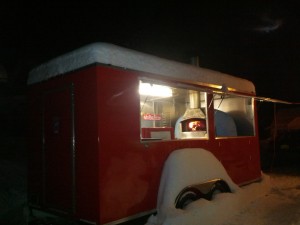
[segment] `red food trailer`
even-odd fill
[[[186,148],[201,148],[211,152],[222,164],[231,178],[236,184],[241,185],[252,182],[261,178],[257,117],[255,99],[255,87],[250,81],[211,70],[169,60],[106,43],[93,43],[58,57],[33,69],[28,77],[29,93],[29,125],[30,129],[29,150],[29,176],[28,187],[30,207],[60,215],[64,215],[83,222],[94,224],[114,224],[154,212],[156,208],[158,191],[164,162],[173,151]]]

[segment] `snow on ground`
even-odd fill
[[[200,166],[192,164],[194,159],[195,162],[198,156],[206,157],[205,164],[218,163],[209,153],[204,151],[196,152],[190,148],[184,152],[175,152],[175,155],[167,160],[164,170],[164,172],[158,200],[158,214],[150,216],[146,225],[242,225],[254,225],[280,225],[284,224],[291,225],[300,225],[300,177],[288,175],[262,174],[262,180],[242,187],[233,186],[233,193],[219,193],[215,195],[212,201],[201,199],[193,202],[187,206],[184,210],[175,208],[174,202],[169,199],[175,199],[173,195],[177,192],[176,191],[184,186],[186,182],[176,178],[176,174],[183,175],[184,171],[182,172],[176,168],[171,169],[175,161],[180,164],[180,159],[185,160],[192,156],[193,160],[189,165],[188,172]],[[216,176],[220,175],[224,179],[232,186],[231,180],[227,178],[219,164],[213,175]],[[194,180],[196,176],[197,175],[185,176],[186,178]],[[199,180],[208,178],[198,173]],[[179,182],[172,182],[173,178]],[[171,185],[166,185],[169,181]]]
[[[178,224],[183,225],[195,224],[200,225],[300,225],[300,169],[299,165],[292,167],[290,166],[276,168],[271,172],[263,173],[263,178],[261,182],[258,182],[235,189],[234,193],[219,193],[215,195],[212,201],[201,199],[190,204],[185,210],[177,209],[170,207],[165,208],[164,215],[161,211],[156,215],[150,216],[146,225],[174,225]],[[26,209],[26,168],[25,164],[15,160],[7,159],[0,159],[0,166],[0,225],[27,225],[28,213]],[[45,216],[46,224],[54,224],[65,225],[69,223],[54,220]],[[210,154],[206,152],[199,153],[202,157],[206,155],[207,160],[202,165],[203,167],[213,159]],[[224,175],[223,179],[227,179],[227,175],[220,171],[219,176]],[[166,195],[166,199],[161,202],[166,202],[170,196]],[[186,157],[191,156],[187,153]],[[188,165],[193,167],[192,163]],[[35,223],[39,225],[44,223]],[[195,173],[192,177],[196,177]],[[183,186],[183,182],[179,182]]]
[[[233,213],[233,216],[228,220],[219,225],[241,225],[239,224],[248,225],[252,224],[259,225],[300,225],[300,175],[282,175],[270,174],[270,181],[271,187],[269,191],[264,195],[259,197],[252,200],[242,209],[237,212]],[[245,188],[250,190],[253,188],[250,186]]]

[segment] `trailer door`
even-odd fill
[[[62,212],[69,213],[74,211],[75,176],[74,172],[75,154],[74,130],[73,99],[73,89],[71,85],[60,89],[56,89],[45,93],[43,97],[44,101],[43,108],[43,142],[43,196],[44,204],[47,208]]]

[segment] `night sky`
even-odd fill
[[[254,82],[257,88],[257,95],[291,101],[300,102],[300,91],[298,91],[300,67],[300,25],[299,8],[295,1],[227,1],[223,3],[219,1],[194,1],[195,3],[175,3],[171,1],[161,1],[157,3],[150,1],[137,3],[133,1],[111,1],[105,2],[99,1],[95,3],[73,3],[48,4],[43,2],[39,5],[22,4],[1,8],[0,64],[4,67],[7,72],[10,83],[25,87],[28,71],[32,68],[54,57],[92,42],[108,42],[173,60],[189,63],[192,56],[200,56],[200,66],[248,79]]]
[[[149,1],[145,0],[133,1],[122,0],[96,1],[92,3],[88,1],[63,1],[53,2],[40,1],[34,4],[25,1],[9,6],[2,2],[0,7],[0,164],[2,169],[11,162],[16,162],[21,165],[21,169],[12,173],[2,172],[3,190],[11,190],[6,187],[13,181],[12,187],[23,182],[25,191],[26,167],[28,153],[27,139],[32,137],[28,125],[27,79],[29,71],[44,62],[65,53],[94,42],[106,42],[173,60],[191,64],[191,57],[199,56],[200,66],[247,79],[255,83],[257,95],[294,102],[300,102],[300,6],[299,1],[283,0],[226,0],[195,0],[191,2],[185,1]],[[273,121],[274,111],[276,104],[258,102],[259,135],[261,140],[271,140],[270,125]],[[299,156],[292,155],[294,161],[299,165]],[[7,74],[7,81],[3,82],[2,77],[3,73]],[[291,105],[299,109],[300,105]],[[18,202],[9,199],[9,203]]]

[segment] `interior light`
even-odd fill
[[[139,89],[139,94],[142,95],[152,96],[161,97],[171,97],[172,95],[172,90],[170,87],[166,86],[153,84],[140,82]]]

